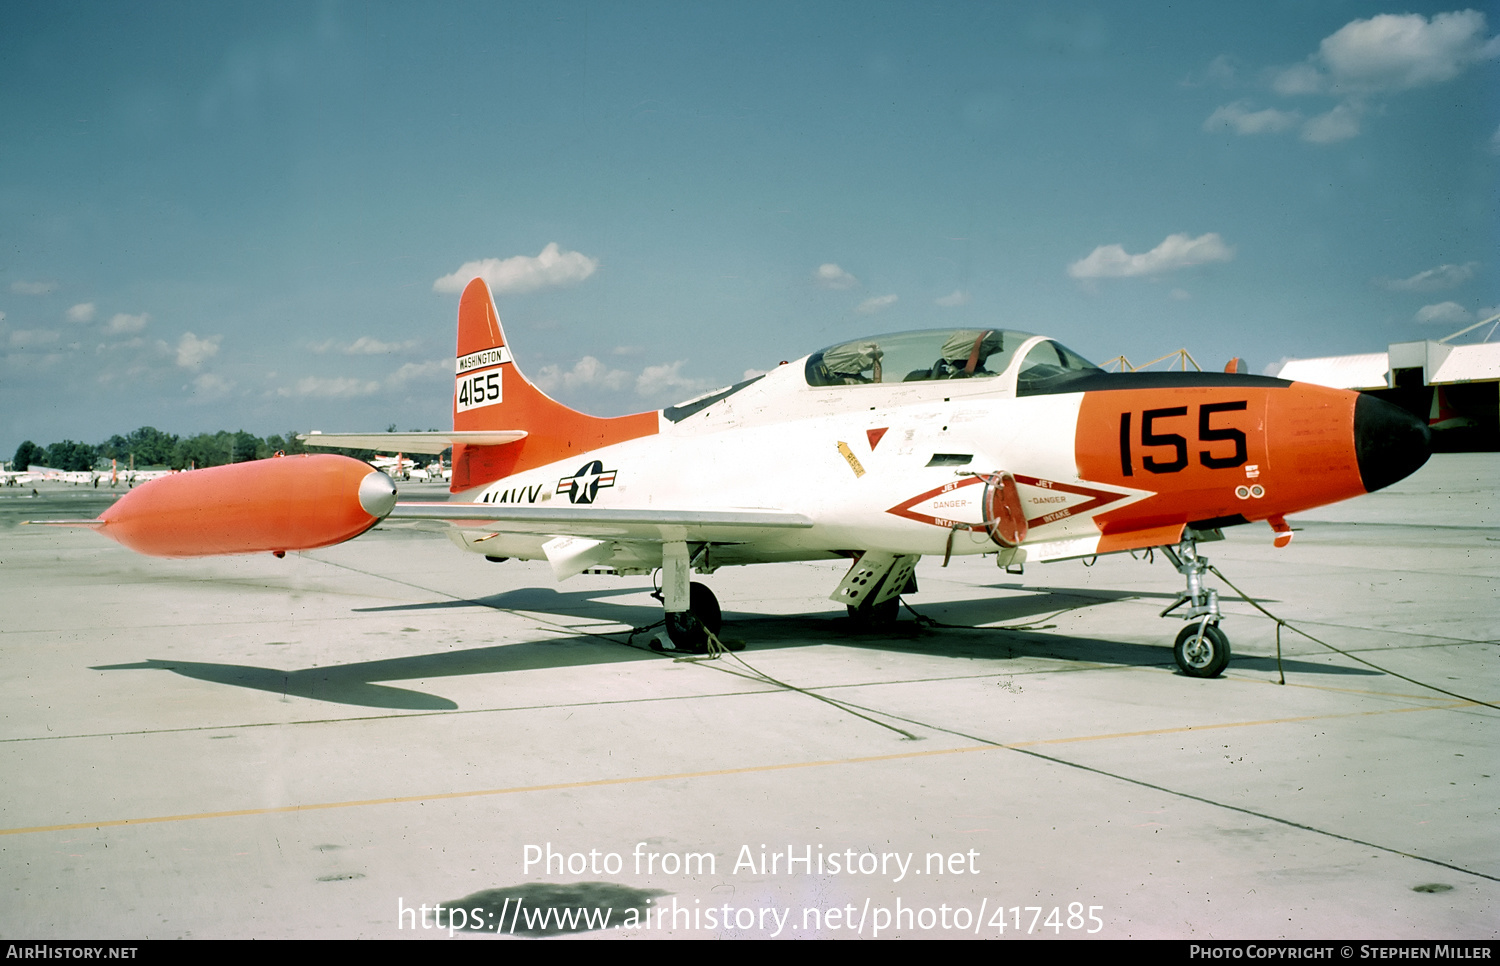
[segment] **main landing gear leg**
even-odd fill
[[[676,649],[694,654],[707,652],[710,633],[716,637],[722,626],[722,610],[713,592],[705,585],[689,581],[689,557],[686,543],[678,541],[663,543],[662,590],[667,635]]]
[[[1185,535],[1176,550],[1169,547],[1161,548],[1187,581],[1186,591],[1159,615],[1164,617],[1184,604],[1190,605],[1180,616],[1190,623],[1178,634],[1174,647],[1174,657],[1181,671],[1188,676],[1207,678],[1217,677],[1226,667],[1231,657],[1228,638],[1218,626],[1222,618],[1217,590],[1203,587],[1203,578],[1208,569],[1208,561],[1197,553],[1195,537]]]

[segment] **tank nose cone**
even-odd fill
[[[1408,476],[1425,464],[1431,453],[1431,434],[1424,421],[1398,406],[1366,394],[1360,394],[1356,403],[1354,418],[1354,437],[1358,467],[1365,490],[1371,492],[1383,488]]]

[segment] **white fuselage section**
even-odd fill
[[[781,510],[801,514],[815,522],[810,529],[724,532],[722,541],[712,539],[707,566],[842,556],[873,549],[898,554],[977,554],[998,550],[983,528],[984,477],[1003,470],[1021,476],[1020,496],[1028,518],[1037,520],[1027,541],[1091,553],[1099,535],[1090,513],[1068,514],[1067,508],[1090,499],[1049,485],[1079,483],[1074,447],[1081,393],[1016,397],[1014,371],[986,379],[834,386],[808,386],[801,361],[778,367],[759,380],[690,413],[692,403],[662,411],[659,434],[612,445],[503,479],[461,498],[475,502],[553,507],[588,504],[600,509],[700,508]],[[462,529],[452,535],[465,548],[493,557],[542,558],[548,537]],[[609,565],[621,570],[660,566],[660,545],[630,537],[617,543]],[[1127,501],[1147,493],[1113,488]]]

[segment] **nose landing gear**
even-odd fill
[[[1187,582],[1186,591],[1159,615],[1165,617],[1184,604],[1190,605],[1180,616],[1191,623],[1178,634],[1174,647],[1174,657],[1179,668],[1185,675],[1204,678],[1218,677],[1223,671],[1231,658],[1228,638],[1218,626],[1222,618],[1217,590],[1203,587],[1203,577],[1208,569],[1208,560],[1197,553],[1195,537],[1185,535],[1176,550],[1169,547],[1161,548]]]

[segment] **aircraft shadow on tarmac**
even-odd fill
[[[1065,635],[1047,631],[1047,619],[1070,610],[1134,598],[1174,598],[1170,594],[1054,589],[1009,597],[953,601],[922,607],[923,615],[954,627],[929,627],[907,618],[881,630],[863,630],[846,617],[826,613],[779,616],[726,614],[725,640],[744,640],[753,652],[829,644],[966,660],[1049,659],[1086,665],[1168,666],[1173,663],[1170,647]],[[459,704],[438,695],[377,683],[664,659],[672,657],[643,650],[647,637],[638,635],[635,647],[623,647],[626,631],[568,636],[294,670],[244,665],[154,660],[93,667],[97,670],[166,670],[201,681],[338,704],[410,711],[457,711]],[[641,593],[636,589],[563,593],[546,588],[531,588],[485,598],[355,609],[359,612],[415,612],[477,607],[527,611],[618,622],[629,627],[646,626],[660,619],[656,605],[615,603],[599,599]],[[1287,673],[1375,675],[1375,671],[1294,660],[1282,661]],[[1275,658],[1236,655],[1232,668],[1274,670]],[[1176,624],[1164,621],[1162,627],[1175,632]],[[997,585],[1006,590],[1020,585]]]

